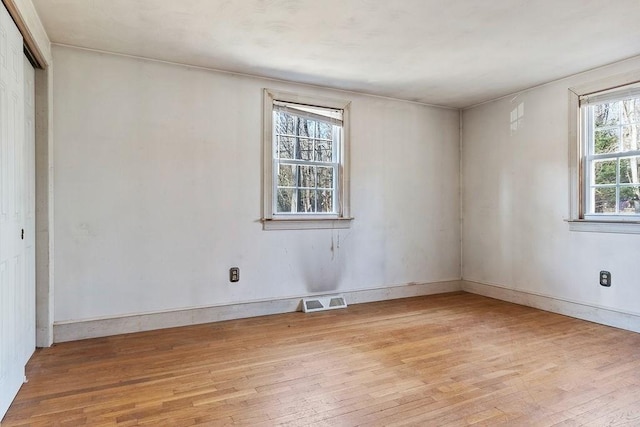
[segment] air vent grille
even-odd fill
[[[331,298],[329,306],[331,307],[346,306],[346,304],[343,298],[341,297],[337,297],[335,298]]]
[[[346,308],[347,306],[345,298],[341,295],[332,295],[330,296],[324,296],[304,298],[302,301],[302,308],[305,313],[342,308]]]

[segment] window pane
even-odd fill
[[[298,212],[316,212],[316,190],[298,190]]]
[[[638,150],[640,147],[639,141],[640,131],[640,125],[630,125],[622,127],[623,141],[623,151]]]
[[[293,138],[281,136],[277,136],[279,141],[278,152],[279,158],[284,159],[294,159],[294,145]]]
[[[277,212],[282,213],[291,213],[294,205],[294,191],[296,190],[290,189],[278,189],[277,194]]]
[[[332,162],[333,158],[332,141],[325,141],[321,140],[316,142],[316,161],[327,162]]]
[[[629,158],[622,158],[620,161],[620,183],[640,183],[639,177],[640,175],[640,157],[631,157]]]
[[[619,101],[615,101],[611,103],[598,104],[594,106],[594,121],[596,127],[600,127],[614,125],[619,123],[620,108],[619,110],[620,103]]]
[[[316,184],[315,170],[315,166],[298,166],[298,187],[315,188]]]
[[[640,98],[633,99],[623,100],[622,117],[622,123],[640,123]]]
[[[593,166],[593,178],[595,184],[616,184],[617,164],[617,160],[612,160],[610,161],[594,161]]]
[[[274,134],[279,134],[284,133],[283,131],[286,127],[286,119],[284,114],[278,112],[274,112],[275,121],[275,125]]]
[[[307,138],[296,138],[298,145],[297,155],[297,159],[304,160],[309,160],[307,161],[313,160],[313,141]]]
[[[620,187],[620,214],[626,214],[635,215],[640,214],[640,186],[631,186],[627,187]]]
[[[319,122],[319,133],[318,137],[324,139],[332,139],[333,125],[329,124],[330,123]]]
[[[594,154],[610,153],[617,152],[619,148],[619,129],[615,129],[597,130],[594,133]]]
[[[329,213],[334,213],[333,204],[333,191],[329,190],[318,191],[318,199],[317,203],[318,207],[318,212]]]
[[[312,138],[316,138],[317,136],[317,127],[318,123],[315,121],[306,119],[306,127],[308,132],[307,135]]]
[[[312,122],[309,121],[303,118],[296,116],[294,116],[296,122],[295,135],[303,136],[308,137],[309,135],[309,131],[310,123],[312,126]]]
[[[295,125],[295,117],[289,114],[282,112],[276,112],[276,125],[275,134],[285,134],[289,135],[294,133]]]
[[[278,187],[291,187],[295,186],[294,171],[295,165],[278,164]]]
[[[318,188],[333,189],[333,167],[317,167],[318,179]]]
[[[614,214],[616,210],[616,188],[595,188],[594,207],[594,213],[605,213]]]

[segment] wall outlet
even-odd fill
[[[239,268],[237,267],[231,267],[229,271],[229,280],[232,282],[238,282],[239,280]]]
[[[608,271],[600,271],[599,275],[600,279],[600,284],[601,286],[610,287],[611,285],[611,273]]]

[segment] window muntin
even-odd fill
[[[589,95],[580,97],[583,125],[583,135],[585,144],[583,168],[584,174],[584,219],[640,220],[640,88],[628,87]]]
[[[343,128],[342,123],[342,111],[326,108],[284,102],[275,100],[273,106],[273,142],[272,146],[273,158],[273,214],[338,214],[337,208],[339,204],[340,158]]]

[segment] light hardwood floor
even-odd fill
[[[350,306],[344,310],[307,314],[295,313],[72,342],[37,351],[27,367],[29,382],[24,385],[3,421],[2,427],[16,426],[145,425],[303,425],[336,426],[412,425],[427,426],[458,425],[604,425],[617,424],[640,425],[640,335],[467,293],[454,293]]]

